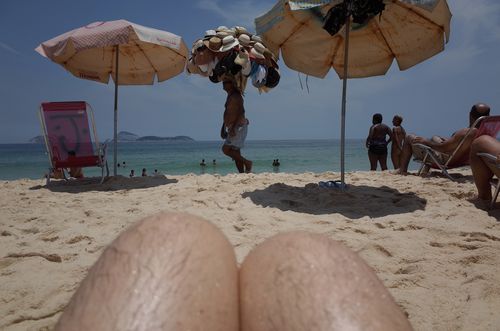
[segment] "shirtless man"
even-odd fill
[[[412,145],[416,143],[423,144],[428,146],[439,152],[449,154],[453,152],[468,131],[470,126],[481,116],[489,116],[490,111],[490,107],[483,103],[476,103],[471,109],[469,116],[469,127],[461,129],[456,132],[449,138],[435,137],[428,139],[411,134],[407,135],[403,146],[403,150],[401,154],[399,174],[407,174],[408,166],[412,155],[415,151]],[[464,142],[455,155],[455,159],[460,160],[469,155],[471,144],[475,137],[477,129],[475,127],[471,133]]]
[[[368,149],[368,153],[370,164],[370,170],[374,172],[377,168],[377,162],[379,162],[381,167],[381,171],[387,170],[387,147],[388,143],[392,140],[392,132],[390,128],[386,125],[382,123],[382,115],[377,113],[373,115],[372,121],[373,125],[370,127],[369,134],[366,140],[366,146]],[[386,141],[386,136],[389,136],[389,140]]]
[[[247,134],[248,121],[245,117],[245,113],[242,94],[238,89],[233,81],[229,79],[225,79],[223,82],[223,88],[228,94],[226,102],[223,120],[224,120],[221,130],[221,138],[226,140],[225,141],[222,147],[223,153],[233,159],[239,172],[242,173],[250,173],[252,168],[252,161],[244,158],[241,154],[241,149],[244,145]]]

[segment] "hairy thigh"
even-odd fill
[[[58,324],[59,330],[188,330],[236,330],[238,323],[237,267],[232,247],[219,230],[209,223],[196,217],[185,214],[161,214],[142,220],[119,236],[103,253],[82,283],[63,314]],[[220,328],[223,324],[228,328]]]
[[[353,252],[341,244],[324,236],[300,232],[295,232],[276,236],[266,241],[253,250],[246,258],[240,271],[240,302],[241,330],[381,330],[410,330],[411,326],[388,292],[370,267]]]

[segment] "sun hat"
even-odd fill
[[[247,35],[249,34],[248,30],[244,27],[240,26],[235,26],[234,28],[237,36],[243,35]]]
[[[278,70],[276,68],[272,67],[268,67],[267,70],[266,77],[266,81],[265,86],[269,88],[273,88],[277,86],[280,80],[280,74]]]
[[[216,34],[217,37],[221,39],[221,40],[225,38],[225,37],[231,35],[228,32],[224,31],[218,31]]]
[[[215,36],[213,37],[212,37],[208,40],[204,40],[203,43],[208,49],[214,52],[219,52],[219,50],[222,45],[222,40],[219,38]]]
[[[252,85],[257,88],[259,88],[263,86],[265,86],[266,82],[267,71],[265,67],[262,65],[258,65],[257,70],[251,75],[252,79]]]
[[[199,68],[194,62],[193,59],[191,59],[187,62],[186,71],[190,74],[198,74],[202,75],[203,73]]]
[[[216,28],[215,31],[217,32],[221,31],[225,31],[229,29],[227,26],[220,26]]]
[[[261,37],[257,35],[252,35],[251,37],[252,41],[261,43],[263,42]]]
[[[267,49],[262,43],[258,42],[256,42],[253,46],[259,53],[264,54],[267,50]]]
[[[216,31],[214,30],[206,30],[205,33],[204,39],[209,39],[214,36],[216,35]]]
[[[203,40],[199,39],[194,42],[192,47],[191,52],[193,54],[200,48],[205,46],[203,42]]]
[[[234,61],[235,64],[239,65],[243,68],[246,68],[249,64],[249,55],[247,51],[242,48],[240,48],[240,50]]]
[[[241,34],[240,36],[239,34],[238,40],[241,45],[247,47],[252,45],[250,36],[246,34]]]
[[[250,53],[254,58],[259,59],[265,59],[265,57],[263,53],[266,49],[262,44],[257,42],[257,43],[254,44],[252,49],[251,49]]]
[[[240,44],[239,43],[238,40],[233,36],[230,35],[223,38],[222,43],[222,45],[220,49],[221,52],[225,52]]]

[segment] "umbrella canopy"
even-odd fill
[[[255,20],[257,33],[261,35],[269,49],[278,55],[280,51],[286,65],[292,69],[323,79],[332,67],[343,81],[341,133],[341,187],[344,188],[345,113],[347,78],[359,78],[386,74],[395,58],[400,69],[405,70],[425,60],[442,51],[449,38],[451,15],[446,0],[306,0],[296,1],[280,0],[270,11]]]
[[[181,37],[168,32],[146,27],[123,20],[103,22],[96,22],[68,32],[42,43],[36,48],[37,52],[62,66],[78,78],[93,80],[108,84],[110,75],[115,82],[115,114],[114,137],[114,175],[116,175],[117,157],[117,85],[150,85],[154,83],[156,75],[158,82],[164,81],[183,72],[187,57],[187,48]]]
[[[451,14],[445,0],[385,0],[385,10],[363,24],[352,24],[349,39],[348,78],[356,78],[383,75],[387,72],[395,58],[401,71],[407,69],[425,60],[442,51],[449,37]],[[342,79],[344,75],[345,24],[333,37],[323,27],[328,10],[344,1],[278,1],[272,10],[256,19],[256,31],[276,55],[280,49],[285,64],[290,68],[309,75],[324,78],[332,67]]]

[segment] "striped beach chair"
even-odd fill
[[[100,144],[97,138],[92,109],[89,104],[83,101],[71,101],[69,102],[45,102],[41,104],[39,115],[50,164],[49,173],[47,176],[47,186],[50,181],[51,174],[60,173],[64,179],[67,179],[65,172],[69,169],[74,169],[97,166],[101,168],[101,184],[105,177],[104,172],[106,168],[106,176],[110,176],[106,158],[106,144]]]

